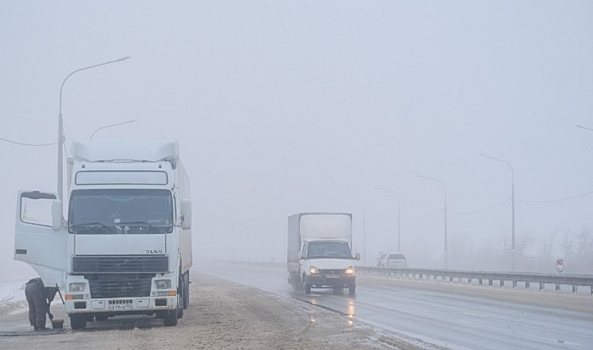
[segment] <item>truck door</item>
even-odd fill
[[[63,287],[67,263],[67,230],[60,225],[52,228],[52,210],[56,196],[51,193],[43,193],[36,191],[19,191],[17,201],[15,231],[15,252],[14,259],[28,263],[39,275],[47,286],[52,286],[56,284]]]

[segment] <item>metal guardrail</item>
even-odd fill
[[[471,271],[440,269],[402,268],[370,267],[362,267],[356,267],[357,275],[370,276],[376,276],[396,278],[420,280],[428,280],[463,283],[465,279],[469,285],[476,279],[481,286],[485,280],[488,286],[492,286],[496,280],[501,288],[507,282],[511,282],[513,288],[516,288],[518,282],[524,282],[526,290],[530,288],[531,283],[539,283],[539,291],[544,290],[545,283],[555,285],[556,291],[560,291],[562,285],[567,285],[572,286],[572,292],[576,294],[578,286],[586,286],[591,288],[591,293],[593,296],[593,275],[564,275],[517,272],[503,272]]]

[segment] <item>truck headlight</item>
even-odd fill
[[[165,279],[167,280],[156,280],[155,283],[156,289],[170,289],[171,287],[171,280]]]
[[[319,273],[318,269],[315,267],[311,266],[309,270],[309,271],[311,275],[315,275]]]
[[[354,269],[351,265],[351,267],[349,267],[345,270],[345,274],[348,275],[353,275],[354,273]]]
[[[69,286],[69,291],[72,292],[83,292],[85,289],[86,283],[82,282],[77,282],[75,283],[70,283]]]
[[[86,284],[87,283],[81,282],[75,282],[70,284],[68,287],[68,291],[76,293],[77,292],[84,292],[84,288]]]

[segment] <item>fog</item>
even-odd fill
[[[545,1],[453,2],[428,1],[418,2],[224,2],[40,2],[3,1],[0,5],[0,138],[31,145],[56,142],[60,84],[75,69],[127,56],[132,59],[74,74],[64,86],[62,104],[67,151],[73,140],[87,140],[99,127],[131,120],[135,122],[97,131],[93,139],[177,139],[192,184],[194,258],[284,262],[287,215],[320,210],[354,213],[354,252],[360,252],[367,264],[374,264],[379,251],[397,251],[397,202],[400,206],[401,250],[414,267],[443,267],[444,214],[442,185],[418,176],[434,177],[446,184],[450,267],[509,269],[508,249],[511,237],[511,201],[511,172],[507,165],[480,156],[480,152],[512,164],[515,176],[517,245],[522,244],[518,269],[553,271],[555,258],[565,257],[565,272],[583,272],[582,259],[572,265],[562,242],[568,233],[593,232],[593,199],[591,182],[593,131],[575,127],[575,123],[593,128],[593,3]],[[56,191],[56,146],[26,147],[0,140],[0,221],[4,223],[0,239],[0,275],[30,272],[24,263],[12,261],[17,189]],[[488,255],[489,263],[476,263]]]

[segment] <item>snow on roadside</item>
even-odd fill
[[[0,316],[15,313],[27,311],[27,304],[25,294],[24,292],[25,284],[29,279],[34,278],[34,276],[27,276],[20,278],[0,278]]]

